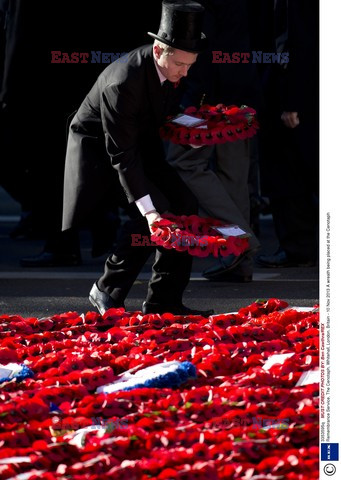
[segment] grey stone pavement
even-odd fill
[[[0,314],[16,315],[40,318],[70,311],[76,311],[80,314],[94,309],[88,300],[88,293],[94,281],[101,275],[106,257],[91,258],[91,240],[87,231],[81,232],[81,246],[83,265],[75,267],[41,268],[22,268],[19,263],[21,257],[40,253],[44,244],[43,239],[10,239],[9,233],[18,221],[20,213],[19,206],[0,188]],[[279,298],[288,302],[290,306],[300,306],[311,307],[319,302],[319,267],[267,269],[255,266],[254,281],[246,284],[221,282],[211,282],[200,276],[203,269],[214,263],[215,259],[210,257],[202,259],[195,258],[190,282],[185,292],[184,303],[189,307],[201,309],[214,308],[216,313],[232,312],[251,303],[257,299]],[[140,310],[147,290],[147,284],[151,269],[151,257],[135,283],[126,302],[127,309],[131,311]],[[262,246],[259,253],[272,253],[278,247],[271,216],[261,217],[259,238]]]

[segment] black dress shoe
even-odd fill
[[[161,314],[166,313],[171,313],[175,315],[182,315],[186,316],[191,315],[199,315],[205,317],[215,314],[213,309],[209,310],[203,310],[205,311],[199,310],[191,309],[183,305],[175,306],[167,306],[159,304],[154,303],[150,303],[145,301],[142,305],[142,313],[145,314],[157,313]]]
[[[316,261],[307,259],[301,260],[293,259],[289,258],[284,250],[280,249],[272,255],[261,255],[256,258],[257,264],[263,267],[269,268],[302,267],[312,267],[316,265]]]
[[[244,260],[246,256],[251,254],[257,250],[250,249],[237,256],[232,254],[225,257],[219,257],[218,262],[213,266],[203,271],[202,276],[210,280],[214,280],[219,279],[219,277],[227,272],[229,272],[235,268]]]
[[[89,299],[93,306],[97,308],[100,314],[103,315],[108,309],[113,308],[125,308],[124,302],[115,302],[113,298],[106,293],[101,291],[98,287],[96,281],[93,285],[91,290],[89,294]]]
[[[44,251],[40,254],[35,256],[25,257],[19,260],[22,267],[48,267],[77,266],[82,263],[80,255],[72,253],[68,254],[62,254]]]

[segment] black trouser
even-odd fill
[[[155,251],[155,247],[134,245],[135,241],[132,237],[133,234],[140,234],[142,239],[151,237],[146,219],[141,214],[133,203],[128,209],[128,213],[131,217],[122,228],[121,236],[118,240],[116,252],[107,259],[103,276],[98,281],[99,289],[109,294],[115,301],[120,303],[124,301],[138,275],[151,253]],[[193,257],[186,253],[160,247],[156,247],[155,259],[152,269],[152,276],[148,286],[147,302],[172,306],[181,304],[183,292],[190,278]],[[157,210],[160,214],[166,211],[179,215],[189,215],[197,213],[197,204],[196,199],[174,170],[169,166],[162,163],[162,169],[155,171],[150,183],[150,194]]]
[[[269,76],[269,83],[266,88],[267,107],[261,118],[259,134],[259,148],[261,172],[262,194],[269,197],[273,219],[280,246],[286,253],[289,258],[295,261],[302,261],[315,260],[318,256],[318,234],[319,230],[318,219],[319,177],[319,135],[318,96],[314,97],[310,92],[309,85],[307,92],[301,92],[305,101],[299,113],[300,124],[292,129],[285,126],[281,119],[282,110],[280,104],[278,72],[276,69],[272,69],[273,78]]]

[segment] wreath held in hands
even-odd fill
[[[165,214],[162,219],[152,225],[153,231],[151,239],[155,244],[168,249],[174,248],[178,251],[185,251],[194,256],[205,257],[211,254],[215,257],[222,256],[226,256],[231,254],[238,256],[249,248],[249,234],[224,236],[213,228],[223,226],[223,222],[210,218],[202,218],[195,215],[187,216],[177,216],[170,214]]]

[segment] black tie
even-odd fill
[[[169,80],[165,80],[162,84],[162,90],[164,94],[164,95],[168,95],[171,87],[172,85],[170,81]]]

